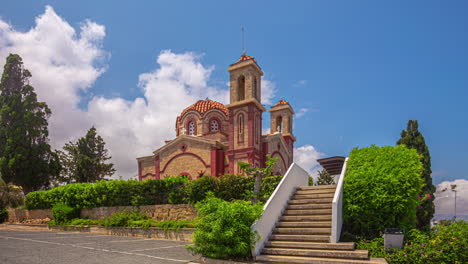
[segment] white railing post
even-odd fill
[[[250,228],[258,234],[258,238],[252,250],[253,257],[259,256],[261,251],[276,225],[278,219],[282,216],[283,212],[287,206],[289,200],[294,193],[297,187],[308,186],[309,178],[309,174],[294,162],[290,167],[264,206],[264,211],[262,215]]]
[[[346,158],[344,163],[342,169],[336,188],[332,203],[332,226],[330,240],[331,243],[338,243],[341,233],[342,223],[342,207],[343,191],[344,181],[347,165],[348,158]]]

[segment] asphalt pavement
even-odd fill
[[[123,264],[132,263],[145,264],[149,263],[156,264],[169,264],[186,263],[196,259],[184,246],[190,243],[177,241],[148,239],[132,237],[126,237],[101,235],[86,233],[43,231],[30,231],[8,230],[2,229],[0,232],[0,264],[63,264]]]

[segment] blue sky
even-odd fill
[[[0,18],[18,32],[27,32],[36,26],[35,18],[44,13],[46,5],[50,5],[58,16],[75,29],[78,39],[80,26],[87,19],[105,27],[105,34],[97,45],[105,54],[91,63],[104,70],[97,77],[79,89],[79,107],[85,112],[94,97],[120,99],[130,102],[145,95],[138,83],[141,74],[153,72],[159,67],[156,60],[163,50],[170,50],[174,54],[194,53],[198,56],[198,62],[207,68],[213,67],[207,80],[209,86],[225,90],[228,79],[227,67],[241,55],[241,24],[245,25],[246,52],[255,57],[265,73],[265,79],[276,87],[275,101],[284,95],[298,113],[300,109],[307,112],[295,121],[296,146],[313,145],[315,150],[328,156],[345,155],[355,146],[363,147],[371,145],[394,145],[409,119],[417,119],[431,153],[434,183],[439,183],[445,180],[468,179],[468,174],[464,166],[468,161],[468,48],[468,1],[296,1],[292,3],[265,1],[145,1],[19,1],[2,2]],[[264,114],[264,127],[268,127],[268,116]]]

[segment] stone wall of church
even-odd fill
[[[140,164],[141,173],[142,177],[146,178],[154,176],[155,172],[155,168],[154,157],[150,157],[143,160],[139,160]]]
[[[292,162],[292,156],[290,152],[286,149],[287,145],[283,144],[284,140],[279,136],[278,136],[274,138],[270,138],[267,143],[268,154],[270,154],[272,158],[278,157],[278,159],[273,168],[273,173],[278,174],[284,175]]]
[[[176,176],[182,173],[187,173],[194,179],[198,177],[199,173],[210,174],[211,146],[205,143],[192,141],[183,141],[179,144],[176,144],[160,153],[160,158],[161,178],[169,176]]]

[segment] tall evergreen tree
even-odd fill
[[[92,127],[85,136],[77,140],[77,142],[68,142],[59,153],[63,168],[61,175],[61,181],[66,183],[77,182],[93,182],[104,179],[107,176],[112,176],[115,171],[112,163],[106,163],[107,160],[111,159],[105,146],[105,143],[102,137],[97,134],[96,128]]]
[[[45,102],[38,102],[36,94],[33,87],[29,84],[29,80],[31,73],[23,67],[23,63],[21,57],[15,54],[10,54],[7,58],[6,62],[0,83],[0,172],[1,176],[6,183],[11,183],[21,186],[25,193],[36,190],[48,187],[52,179],[57,176],[60,170],[60,164],[57,154],[51,150],[48,137],[48,119],[51,114],[50,110]]]
[[[419,196],[423,203],[418,207],[417,214],[417,218],[418,222],[417,225],[419,229],[428,229],[430,226],[430,222],[434,215],[435,210],[434,201],[434,193],[436,189],[432,182],[431,172],[431,159],[428,147],[423,136],[418,129],[418,120],[408,120],[407,129],[401,132],[401,138],[397,142],[398,145],[403,144],[410,148],[416,149],[421,156],[421,161],[423,165],[424,169],[422,173],[422,179],[425,183],[425,186],[423,187]]]

